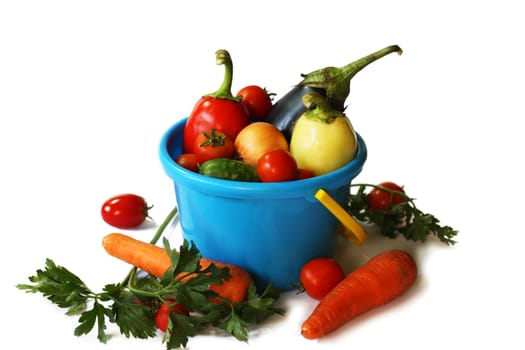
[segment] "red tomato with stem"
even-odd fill
[[[193,150],[197,160],[197,162],[201,164],[209,160],[220,158],[232,158],[235,152],[235,148],[232,140],[224,133],[215,129],[211,129],[200,133],[195,139]]]
[[[373,211],[388,211],[391,207],[401,203],[406,202],[407,198],[404,194],[405,193],[404,188],[400,186],[393,182],[383,182],[378,185],[386,189],[377,188],[373,188],[369,193],[367,197],[369,209]]]
[[[111,197],[104,202],[101,208],[101,214],[104,221],[110,225],[118,228],[125,229],[135,228],[136,227],[143,223],[148,216],[148,212],[152,207],[148,205],[143,197],[133,194],[127,193],[129,194],[123,194]]]
[[[189,312],[183,305],[176,303],[172,300],[162,304],[159,308],[154,317],[154,321],[157,328],[166,333],[170,316],[171,313],[178,314],[182,314],[188,316],[191,314]]]
[[[176,158],[176,163],[185,168],[189,170],[194,172],[198,172],[198,163],[196,155],[192,153],[183,153]]]
[[[244,106],[240,103],[235,101],[224,99],[209,97],[203,97],[196,105],[187,122],[184,130],[183,143],[183,148],[185,153],[193,153],[194,149],[195,139],[200,133],[213,129],[220,130],[228,136],[233,141],[240,131],[248,124],[249,120],[248,114]]]
[[[242,98],[241,102],[247,107],[250,117],[250,118],[260,120],[264,118],[270,110],[273,104],[272,99],[273,94],[269,93],[266,89],[256,85],[250,85],[242,88],[237,94],[237,96],[241,96]]]
[[[278,182],[295,180],[298,175],[298,167],[296,161],[290,153],[282,149],[274,149],[263,154],[259,159],[256,167],[258,176],[262,182]]]
[[[345,274],[341,266],[335,259],[331,258],[319,257],[320,258],[315,258],[307,262],[302,268],[300,274],[300,280],[303,287],[307,294],[314,299],[320,300],[325,296],[338,284],[345,278]]]

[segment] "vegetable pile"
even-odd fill
[[[95,331],[100,342],[107,343],[107,324],[115,324],[125,337],[145,338],[156,337],[159,331],[168,350],[186,346],[190,338],[211,327],[220,329],[242,341],[248,341],[248,327],[285,313],[276,305],[281,293],[270,285],[258,290],[249,273],[241,267],[203,257],[195,245],[186,241],[177,249],[172,249],[162,232],[177,215],[176,206],[157,229],[151,241],[143,242],[123,233],[110,233],[103,237],[102,246],[108,254],[132,266],[130,272],[121,282],[108,284],[99,292],[94,292],[75,274],[50,259],[46,260],[45,267],[29,278],[30,283],[16,285],[19,289],[32,293],[39,293],[71,315],[78,315],[79,324],[73,332],[77,337]],[[274,182],[298,181],[329,173],[352,161],[357,150],[356,133],[344,110],[351,78],[369,64],[391,53],[403,51],[394,44],[340,68],[328,67],[303,75],[303,79],[277,102],[273,101],[274,94],[257,85],[249,85],[232,94],[233,63],[227,50],[216,51],[216,62],[225,68],[224,80],[217,91],[203,96],[196,103],[185,125],[182,143],[182,153],[176,159],[176,163],[192,172],[229,181]],[[302,336],[308,339],[315,339],[325,336],[361,314],[390,302],[408,290],[417,279],[418,267],[411,254],[401,250],[385,250],[347,275],[334,257],[317,257],[305,263],[297,279],[297,288],[319,302],[300,328]],[[442,226],[436,217],[419,209],[403,187],[393,182],[385,182],[378,184],[351,184],[347,212],[364,225],[375,225],[387,239],[400,238],[423,243],[432,235],[447,246],[456,244],[457,231],[448,226]],[[143,224],[151,208],[143,197],[128,193],[111,197],[103,203],[100,212],[103,220],[112,227],[131,230]],[[162,246],[157,245],[162,238]]]
[[[188,118],[184,129],[183,152],[176,160],[179,165],[206,176],[238,181],[275,182],[298,180],[325,174],[344,166],[354,158],[357,148],[356,134],[350,121],[344,113],[344,102],[349,94],[349,84],[352,77],[369,64],[390,53],[402,53],[401,49],[394,44],[340,68],[328,67],[303,75],[303,80],[274,104],[273,94],[258,85],[251,85],[241,88],[235,97],[232,93],[233,64],[230,54],[225,50],[216,51],[216,63],[225,67],[224,79],[218,90],[199,99]]]

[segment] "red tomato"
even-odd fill
[[[301,270],[300,275],[301,282],[307,294],[314,299],[320,300],[325,296],[339,283],[345,278],[345,274],[342,268],[337,261],[331,258],[326,258],[322,257],[320,258],[314,258],[306,263]]]
[[[159,308],[154,317],[154,321],[157,328],[164,332],[166,332],[171,311],[172,313],[179,314],[183,314],[189,317],[189,312],[184,306],[173,301],[171,301],[162,304]]]
[[[305,179],[310,178],[315,176],[315,175],[312,171],[305,169],[299,169],[298,171],[297,180]]]
[[[368,206],[370,210],[375,211],[385,211],[389,210],[393,206],[405,202],[406,198],[399,194],[394,193],[378,188],[374,188],[369,192],[368,197]],[[405,193],[402,187],[392,182],[383,182],[378,185],[391,190],[400,192]]]
[[[183,138],[183,149],[185,153],[193,153],[193,147],[195,143],[195,138],[202,132],[212,129],[220,130],[228,136],[231,140],[235,140],[237,134],[249,123],[249,117],[245,106],[241,103],[232,100],[210,97],[204,97],[198,101],[186,123]]]
[[[213,129],[200,133],[195,139],[193,150],[198,163],[203,163],[209,160],[219,158],[230,158],[234,155],[235,149],[233,142],[229,137],[222,132],[214,129]]]
[[[241,89],[237,94],[237,96],[241,96],[242,98],[241,102],[248,108],[249,114],[252,119],[263,119],[267,114],[271,108],[273,103],[272,104],[271,94],[268,93],[266,89],[256,85],[250,85]]]
[[[198,163],[196,155],[192,153],[183,153],[176,158],[176,163],[187,169],[191,171],[198,172]]]
[[[274,149],[263,154],[259,159],[257,165],[257,174],[262,182],[277,182],[295,180],[298,174],[298,169],[296,161],[290,153],[282,149]]]
[[[148,206],[144,198],[134,194],[121,194],[108,199],[102,204],[101,211],[102,217],[105,222],[112,226],[123,229],[127,229],[136,227],[143,223],[148,216],[148,211],[151,207]]]

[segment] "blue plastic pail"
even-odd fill
[[[328,193],[343,207],[347,205],[350,181],[360,173],[367,156],[366,144],[358,134],[358,149],[355,158],[345,166],[328,174],[303,180],[275,183],[260,183],[232,181],[207,177],[190,171],[177,164],[174,159],[182,152],[183,129],[187,119],[183,119],[168,129],[162,137],[159,152],[162,165],[167,175],[173,180],[183,236],[187,240],[195,244],[203,256],[215,260],[240,266],[249,272],[258,286],[263,287],[270,282],[276,287],[284,291],[289,290],[298,282],[301,268],[307,261],[315,257],[332,255],[339,221],[313,196],[320,187]]]

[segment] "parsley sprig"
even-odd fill
[[[34,276],[29,277],[30,284],[19,284],[15,287],[30,293],[40,293],[58,307],[66,309],[66,315],[79,315],[79,324],[74,331],[75,336],[85,335],[96,329],[98,340],[103,343],[108,342],[107,324],[116,324],[123,336],[144,339],[157,336],[157,332],[154,320],[154,314],[163,302],[174,300],[190,311],[190,315],[171,313],[167,329],[162,339],[168,349],[174,349],[186,346],[189,339],[208,327],[214,327],[222,329],[241,341],[248,341],[248,327],[261,322],[275,314],[282,315],[284,310],[275,306],[280,293],[269,285],[260,294],[253,283],[249,288],[246,301],[234,303],[220,296],[210,289],[210,284],[219,284],[230,278],[228,267],[219,268],[213,264],[204,269],[200,265],[201,256],[196,246],[184,241],[178,251],[171,248],[168,240],[164,237],[163,244],[171,260],[171,266],[160,279],[145,273],[137,273],[137,269],[133,268],[122,282],[105,285],[101,292],[95,293],[77,276],[65,268],[56,264],[50,259],[46,259],[45,268],[37,270]],[[165,228],[177,213],[176,207],[159,228],[151,243],[157,242]],[[183,282],[178,277],[181,273],[193,276]]]
[[[415,199],[408,196],[403,192],[390,189],[379,185],[367,184],[352,184],[351,187],[357,187],[357,193],[351,192],[348,205],[348,211],[358,220],[365,223],[377,225],[384,236],[391,238],[395,238],[400,235],[404,236],[407,240],[424,242],[429,235],[434,235],[442,242],[448,245],[454,245],[456,242],[455,238],[459,232],[450,227],[441,225],[439,220],[433,215],[422,211],[415,205]],[[391,205],[386,211],[373,211],[368,208],[368,195],[367,188],[378,188],[388,192],[393,196],[394,194],[403,197],[405,201],[395,205]]]

